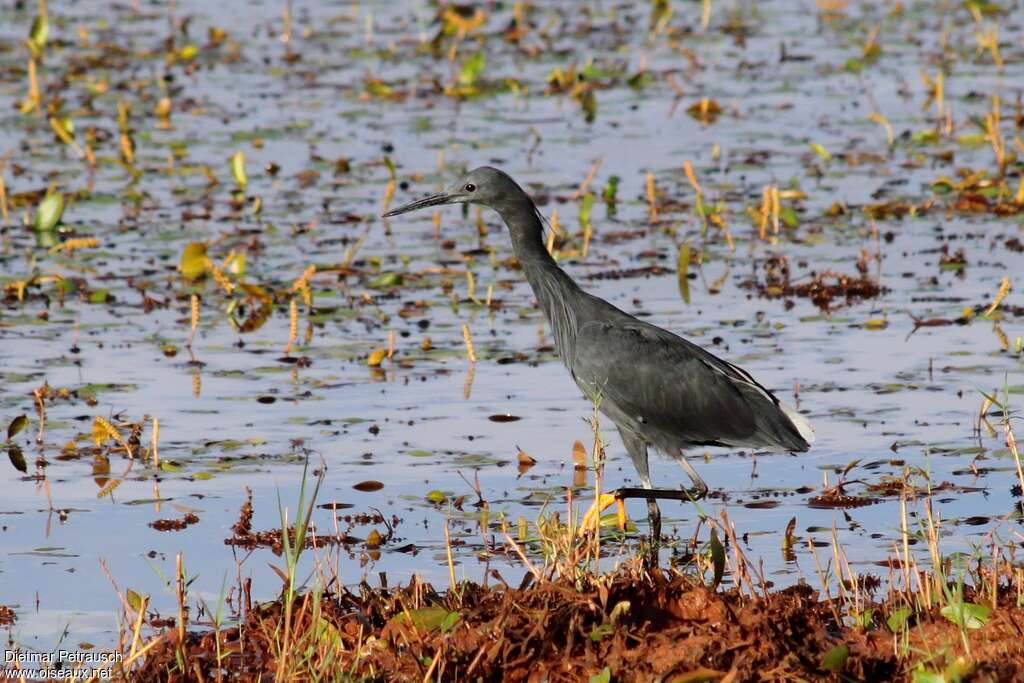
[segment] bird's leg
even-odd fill
[[[649,472],[647,444],[637,436],[620,428],[620,435],[637,471],[644,488],[650,491],[653,487]],[[647,560],[651,566],[658,566],[658,552],[661,536],[661,516],[656,500],[648,497],[648,514],[650,529],[650,545]]]
[[[660,541],[661,533],[661,519],[660,510],[655,499],[647,499],[649,523],[651,531],[652,546],[656,554],[657,548]],[[649,485],[647,488],[651,488]]]
[[[648,509],[648,516],[650,531],[650,543],[647,554],[645,558],[645,563],[648,568],[657,568],[659,563],[659,552],[661,536],[661,518],[660,511],[656,499],[650,497],[647,501]],[[649,476],[642,476],[641,478],[644,488],[648,489],[652,489],[653,487]]]
[[[709,491],[708,486],[688,461],[686,457],[678,448],[670,453],[673,458],[679,463],[690,478],[693,484],[693,488],[686,491],[687,495],[694,500],[702,499],[706,497]]]

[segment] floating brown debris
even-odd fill
[[[178,531],[183,530],[189,526],[198,523],[200,520],[198,516],[193,513],[186,513],[182,518],[163,519],[159,519],[153,522],[148,525],[158,531]]]
[[[1020,214],[1024,209],[1024,204],[1016,202],[993,202],[981,193],[973,192],[963,192],[957,199],[951,207],[956,211],[966,213],[990,213],[1001,216],[1012,216]]]
[[[853,275],[847,275],[828,270],[810,273],[809,281],[795,283],[791,281],[788,259],[783,256],[773,256],[760,263],[764,273],[763,279],[748,280],[740,285],[746,288],[756,289],[760,295],[769,298],[801,297],[810,299],[817,306],[823,310],[828,311],[836,307],[835,299],[840,298],[847,305],[863,299],[875,298],[889,290],[879,284],[878,280],[863,272]]]
[[[940,267],[944,269],[957,270],[961,270],[966,267],[967,261],[965,253],[963,248],[956,249],[956,252],[951,254],[949,250],[949,245],[943,245],[939,261]]]
[[[865,214],[871,218],[877,220],[899,219],[905,216],[918,216],[926,214],[932,207],[935,201],[928,200],[920,204],[909,203],[901,201],[894,201],[876,204],[864,205],[862,208]]]
[[[250,532],[243,534],[236,533],[232,536],[224,540],[225,545],[236,546],[251,550],[260,547],[269,548],[276,556],[281,556],[284,548],[282,533],[280,529]],[[360,543],[365,540],[348,534],[324,535],[309,533],[304,540],[303,548],[319,548],[340,545],[349,545]]]
[[[276,555],[281,556],[284,547],[281,529],[275,529],[264,531],[253,531],[251,525],[253,513],[252,492],[247,489],[247,498],[240,508],[238,521],[232,526],[233,535],[223,541],[226,545],[243,547],[250,550],[260,547],[268,548]],[[393,517],[390,521],[386,520],[380,512],[360,513],[338,517],[339,521],[345,522],[349,530],[356,525],[377,524],[387,526],[388,534],[381,536],[377,546],[386,542],[392,537],[392,529],[399,520]],[[312,528],[303,541],[303,548],[318,548],[339,545],[350,545],[363,542],[364,539],[353,536],[346,531],[331,535],[320,535]],[[330,509],[342,509],[347,504],[324,504],[319,507]]]
[[[724,111],[723,107],[715,100],[707,98],[703,98],[687,108],[687,113],[696,120],[706,125],[714,123]]]
[[[923,327],[940,327],[958,324],[967,324],[970,319],[964,316],[955,319],[935,318],[925,319],[917,318],[911,315],[914,322],[914,330]]]
[[[944,492],[971,493],[984,492],[987,488],[981,487],[960,485],[945,481],[938,483],[916,485],[903,479],[891,477],[883,477],[880,481],[867,484],[867,490],[875,495],[892,497],[904,495],[922,495],[930,492],[932,494]]]
[[[650,275],[658,275],[669,272],[667,269],[656,265],[651,266],[623,269],[586,274],[585,278],[589,280],[615,280],[638,277],[644,277]]]
[[[887,291],[876,279],[864,274],[853,276],[827,271],[813,274],[810,282],[793,285],[790,289],[790,293],[802,297],[810,298],[815,305],[824,310],[831,309],[834,298],[841,297],[848,304],[861,299],[874,298]]]
[[[12,608],[4,605],[0,605],[0,626],[9,626],[14,624],[17,618],[16,614]]]
[[[811,497],[807,502],[808,507],[822,509],[843,509],[863,507],[879,502],[879,500],[862,496],[849,495],[840,493],[834,491],[830,491],[820,495]]]

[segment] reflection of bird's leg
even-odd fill
[[[688,495],[694,500],[705,498],[709,491],[708,487],[704,481],[689,462],[680,449],[675,449],[669,453],[683,468],[686,472],[694,485],[692,489],[686,490]]]
[[[634,464],[644,488],[649,490],[653,488],[649,472],[647,444],[637,436],[624,430],[620,429],[620,433],[624,444]],[[648,499],[648,513],[651,537],[651,560],[657,565],[657,553],[661,535],[661,518],[656,499]]]

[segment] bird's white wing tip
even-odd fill
[[[809,420],[792,408],[784,404],[781,404],[782,410],[797,430],[800,435],[809,445],[813,443],[815,439],[815,432]]]

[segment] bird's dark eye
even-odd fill
[[[464,186],[464,188],[466,192],[471,193],[475,192],[477,186],[471,183],[470,183]]]

